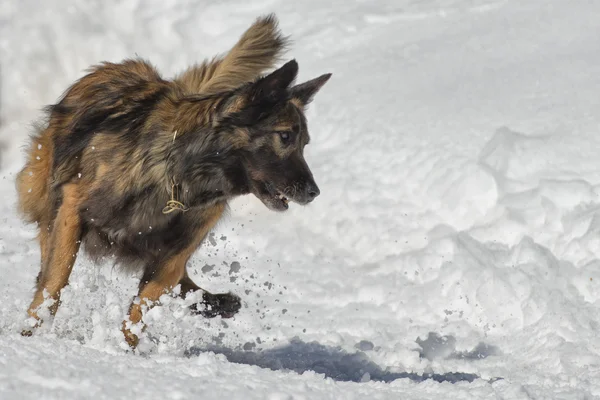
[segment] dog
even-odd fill
[[[203,289],[201,304],[192,307],[195,312],[207,317],[231,317],[240,310],[241,298],[231,293],[211,294],[191,281],[185,265],[224,213],[230,199],[252,193],[270,210],[287,211],[290,201],[306,206],[321,193],[302,154],[310,139],[304,109],[332,75],[326,74],[300,84],[294,84],[299,65],[292,59],[271,73],[290,40],[281,35],[275,15],[271,14],[257,18],[227,54],[193,66],[172,80],[163,79],[152,65],[142,59],[127,59],[120,63],[105,62],[93,67],[64,93],[57,103],[46,108],[46,119],[31,136],[25,165],[16,178],[19,211],[25,221],[38,224],[41,255],[41,268],[36,281],[36,291],[27,313],[37,322],[21,334],[29,336],[42,324],[41,307],[45,307],[54,316],[60,303],[60,292],[66,286],[80,247],[97,263],[111,257],[119,265],[141,272],[138,301],[132,302],[121,329],[130,348],[136,349],[144,310],[157,303],[159,297],[180,285],[181,296]]]

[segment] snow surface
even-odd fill
[[[154,399],[600,399],[600,160],[600,64],[600,3],[581,0],[508,0],[252,1],[96,0],[92,1],[6,0],[0,3],[0,176],[0,399],[143,398]],[[189,315],[184,301],[163,296],[163,305],[148,313],[149,327],[138,354],[126,353],[119,326],[136,289],[137,277],[126,275],[108,265],[96,268],[80,256],[55,321],[30,338],[20,337],[40,258],[32,226],[24,226],[15,215],[14,175],[24,160],[20,149],[42,106],[52,103],[90,64],[138,55],[152,61],[168,77],[191,63],[227,50],[258,15],[274,11],[280,18],[282,30],[296,41],[288,55],[300,63],[300,81],[331,71],[334,77],[315,98],[308,115],[312,139],[306,155],[323,194],[309,207],[292,206],[287,214],[272,213],[250,196],[233,201],[230,213],[192,260],[191,276],[210,291],[233,291],[243,296],[245,308],[232,320],[204,319]],[[441,373],[444,383],[421,377]]]

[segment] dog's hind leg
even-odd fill
[[[50,223],[45,218],[40,222],[39,227],[38,239],[40,246],[41,264],[42,268],[49,263],[50,238],[51,228]],[[41,278],[42,271],[40,271],[40,276]]]
[[[49,308],[51,315],[56,313],[60,300],[60,291],[66,286],[79,249],[82,229],[79,214],[79,198],[76,185],[68,184],[62,188],[62,201],[53,224],[52,230],[48,232],[48,226],[40,226],[40,240],[42,260],[41,270],[37,282],[37,289],[28,311],[29,315],[38,320],[37,326],[43,322],[38,314],[39,308],[44,301],[44,291],[54,302]],[[24,331],[23,335],[30,335],[32,331]]]

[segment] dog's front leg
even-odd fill
[[[180,282],[181,286],[181,292],[180,296],[184,298],[190,293],[200,290],[203,291],[201,302],[191,305],[190,308],[193,313],[202,315],[207,318],[212,318],[220,315],[223,318],[231,318],[241,309],[241,300],[237,295],[230,293],[221,293],[213,294],[195,284],[187,274],[186,272]]]
[[[139,296],[139,302],[132,302],[129,311],[129,318],[123,321],[122,329],[125,339],[131,348],[136,348],[139,341],[139,337],[128,328],[129,323],[136,324],[142,320],[142,310],[143,306],[152,307],[159,299],[161,295],[170,291],[179,283],[185,272],[185,264],[190,255],[186,254],[178,254],[165,262],[157,268],[155,273],[151,277],[144,276],[140,283]],[[145,329],[144,325],[141,330]]]

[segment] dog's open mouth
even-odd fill
[[[281,192],[277,190],[269,190],[268,194],[260,197],[261,201],[270,209],[276,211],[284,211],[288,210],[289,206],[290,199]]]
[[[274,184],[265,182],[261,182],[255,186],[254,194],[270,209],[276,211],[285,211],[289,208],[289,204],[290,200],[283,192],[277,189]]]
[[[277,201],[280,202],[283,208],[286,209],[289,207],[289,201],[287,197],[286,197],[282,194],[278,192],[277,193],[275,196]]]

